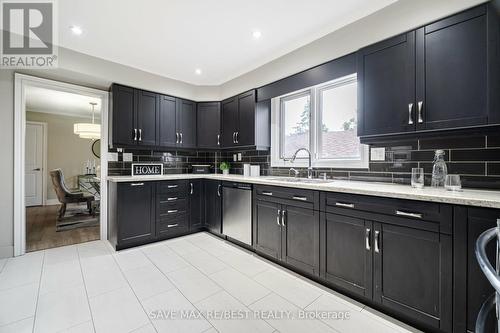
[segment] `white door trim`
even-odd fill
[[[43,130],[43,137],[42,148],[43,152],[42,157],[42,204],[44,207],[47,203],[48,188],[47,177],[47,150],[48,130],[48,126],[46,122],[30,121],[26,121],[26,124],[37,124],[42,126]]]
[[[86,95],[90,97],[98,98],[102,99],[101,122],[101,195],[100,230],[101,240],[107,240],[107,179],[108,163],[107,158],[108,136],[108,107],[109,93],[105,91],[72,84],[27,75],[15,73],[14,81],[14,191],[14,256],[25,255],[26,243],[25,185],[24,177],[25,171],[24,161],[25,155],[26,109],[26,88],[29,86],[38,87]]]

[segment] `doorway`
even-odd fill
[[[107,201],[100,198],[107,198],[106,176],[107,172],[107,126],[108,92],[76,85],[20,74],[15,74],[15,118],[14,237],[14,252],[16,256],[29,252],[100,239],[107,239]]]

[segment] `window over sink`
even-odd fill
[[[307,152],[300,152],[293,164],[289,161],[297,149],[305,147],[312,152],[312,163],[314,167],[335,168],[368,168],[368,146],[361,144],[357,135],[357,78],[355,74],[281,96],[272,99],[271,160],[271,167],[307,166]]]

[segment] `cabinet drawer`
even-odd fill
[[[290,188],[271,186],[255,186],[255,192],[257,199],[258,199],[280,203],[296,205],[305,208],[314,209],[319,210],[319,192],[317,191],[300,189],[294,188]]]
[[[159,205],[157,209],[157,220],[162,220],[162,219],[181,214],[185,214],[187,211],[187,201],[184,199],[173,202]]]
[[[158,182],[157,189],[157,191],[160,196],[164,194],[164,195],[174,197],[184,198],[187,196],[188,186],[188,182],[185,180],[181,180],[177,181],[164,181]]]
[[[337,193],[321,192],[321,210],[330,213],[337,213],[349,215],[349,211],[357,211],[382,214],[392,216],[396,218],[404,218],[410,221],[421,221],[426,223],[433,222],[439,224],[439,231],[445,233],[451,233],[452,215],[452,207],[449,205],[429,202],[378,197],[362,195],[356,195],[341,193]]]
[[[188,232],[189,228],[188,217],[186,213],[177,214],[170,217],[164,218],[158,221],[157,222],[157,237],[166,237]]]

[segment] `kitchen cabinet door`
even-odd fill
[[[236,97],[221,102],[222,120],[222,147],[232,147],[236,145],[236,139],[235,137],[238,130],[239,121],[238,108],[238,102]]]
[[[238,125],[235,137],[237,146],[250,146],[255,144],[255,92],[253,89],[252,91],[242,94],[237,97],[238,109]]]
[[[206,227],[212,232],[218,234],[222,234],[222,185],[220,181],[206,180],[205,183],[205,217]]]
[[[254,207],[254,248],[258,251],[276,259],[282,259],[282,232],[281,217],[280,213],[282,208],[280,204],[259,200],[255,200]]]
[[[296,268],[313,275],[319,276],[319,257],[320,253],[319,242],[319,212],[314,210],[301,208],[292,206],[283,206],[283,215],[282,224],[283,228],[282,247],[282,259],[288,264]]]
[[[374,300],[385,307],[415,319],[429,326],[449,332],[452,326],[452,245],[451,236],[405,227],[380,223],[374,223],[374,242],[373,246],[374,256]]]
[[[410,132],[415,130],[415,32],[410,32],[378,43],[358,51],[357,73],[358,77],[358,136],[366,136]]]
[[[117,210],[118,232],[118,243],[121,247],[131,244],[146,242],[155,238],[154,198],[154,182],[137,182],[135,183],[119,183],[117,189]]]
[[[177,122],[177,130],[180,136],[178,146],[185,148],[196,148],[196,103],[188,100],[178,99],[177,102],[177,110],[176,114]]]
[[[373,231],[372,222],[357,218],[334,214],[324,214],[324,230],[321,236],[324,242],[324,248],[323,263],[324,271],[322,274],[327,281],[339,287],[355,293],[368,299],[372,299],[372,239]]]
[[[199,229],[204,225],[205,214],[204,213],[204,191],[203,180],[191,180],[189,183],[189,199],[190,221],[190,229],[191,231]]]
[[[173,97],[163,95],[159,95],[159,111],[158,122],[159,142],[159,146],[164,147],[175,147],[177,143],[178,138],[176,124],[176,99]]]
[[[137,142],[139,145],[150,146],[155,146],[157,142],[157,121],[158,103],[157,94],[140,90],[136,90],[137,96]]]
[[[417,116],[417,129],[432,129],[453,128],[480,125],[486,125],[488,121],[488,45],[486,7],[482,6],[469,11],[458,14],[426,26],[417,30],[417,109],[420,109],[421,116]]]
[[[127,87],[113,84],[111,91],[112,93],[112,130],[110,134],[111,141],[113,146],[131,146],[136,144],[134,137],[134,130],[136,130],[135,123],[136,123],[135,116],[135,101],[136,99],[134,89]]]
[[[207,148],[216,149],[221,147],[221,130],[220,103],[216,102],[209,102],[207,103],[198,103],[197,108],[197,140],[199,148]]]

